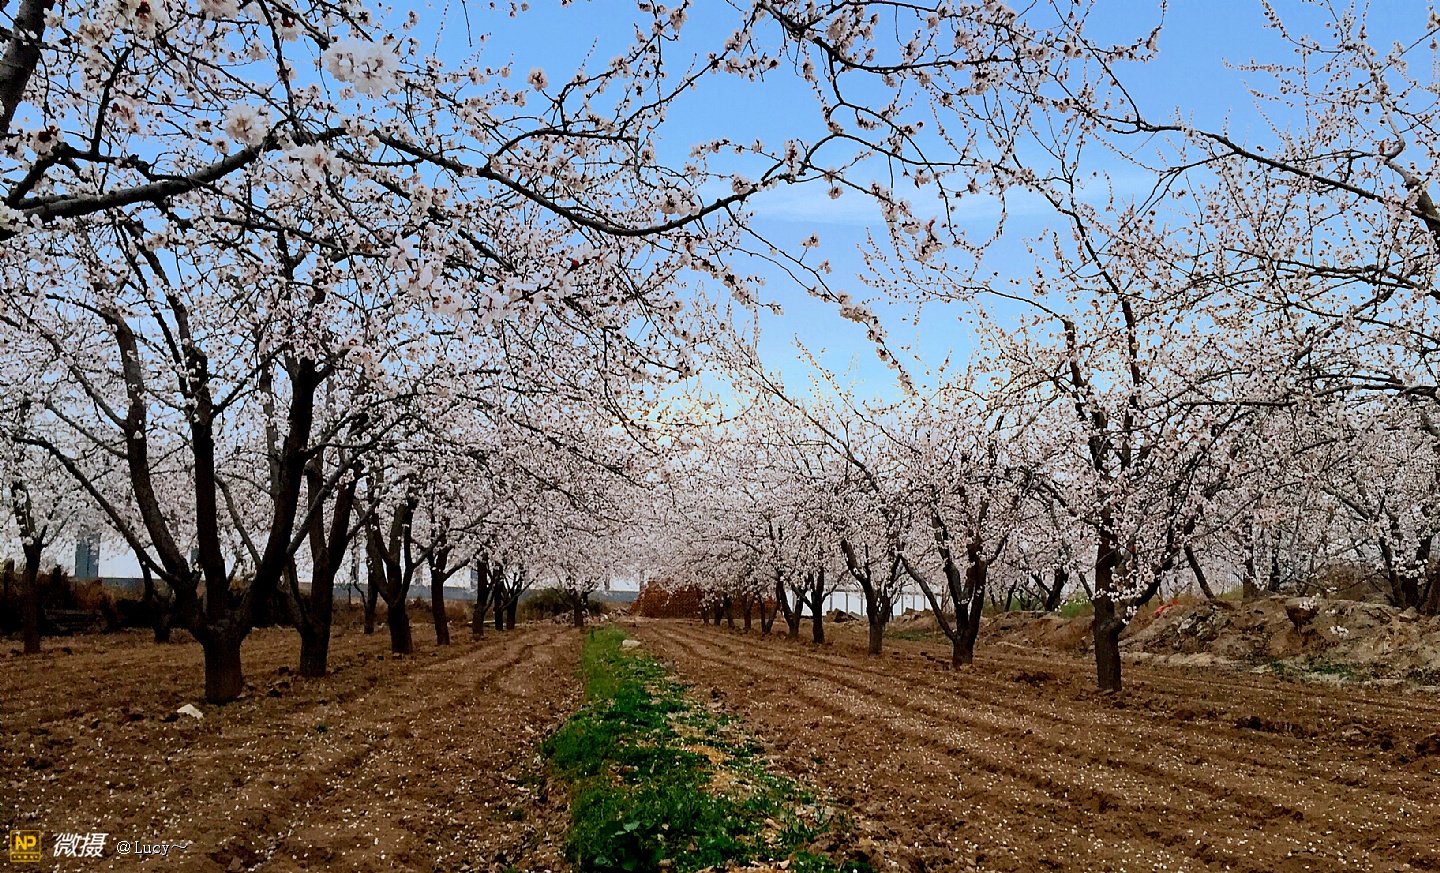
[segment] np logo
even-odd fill
[[[37,830],[10,831],[9,850],[9,861],[14,862],[41,862],[43,855],[41,848],[41,840],[42,832]]]

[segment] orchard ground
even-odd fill
[[[871,861],[876,871],[1191,870],[1239,871],[1440,870],[1440,758],[1416,748],[1440,727],[1440,697],[1412,687],[1299,682],[1279,673],[1127,665],[1127,690],[1116,697],[1097,693],[1088,659],[1053,651],[981,644],[974,667],[953,672],[939,643],[891,638],[879,659],[864,655],[864,627],[836,625],[826,646],[685,622],[622,619],[622,626],[704,700],[739,717],[778,773],[813,787],[848,820],[844,844],[818,848]],[[222,708],[202,705],[195,644],[155,645],[139,633],[47,641],[46,655],[0,659],[0,825],[45,830],[110,833],[105,860],[68,862],[68,869],[537,871],[569,869],[562,856],[568,813],[563,785],[545,770],[539,746],[583,702],[578,667],[582,636],[569,627],[535,624],[438,649],[417,624],[417,655],[396,660],[383,638],[346,630],[334,639],[331,678],[310,682],[292,676],[299,640],[287,629],[257,630],[245,646],[249,687],[243,699]],[[163,859],[116,858],[118,839],[193,843]],[[184,703],[196,703],[205,718],[171,717]]]

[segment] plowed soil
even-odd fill
[[[31,658],[0,654],[0,827],[41,829],[48,870],[56,832],[109,832],[102,860],[60,861],[61,869],[480,871],[565,869],[559,850],[567,817],[562,798],[550,798],[535,746],[579,704],[578,633],[548,624],[473,639],[457,629],[458,644],[442,649],[417,621],[415,655],[399,659],[389,654],[386,634],[341,633],[332,641],[331,676],[319,681],[293,677],[299,638],[289,629],[256,630],[244,645],[247,696],[224,707],[200,705],[204,720],[173,713],[202,696],[201,652],[193,642],[157,646],[141,633],[46,642],[47,653]],[[163,857],[119,856],[119,841],[189,843]]]
[[[1440,870],[1440,757],[1420,755],[1416,742],[1440,729],[1440,699],[1409,689],[1295,683],[1273,675],[1126,665],[1127,690],[1116,697],[1097,693],[1088,660],[982,642],[975,667],[950,671],[947,650],[925,643],[890,641],[878,659],[865,655],[859,634],[847,628],[828,646],[674,621],[640,621],[631,630],[661,657],[672,660],[682,675],[741,715],[782,767],[819,785],[852,819],[877,871],[1231,871]]]

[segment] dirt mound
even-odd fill
[[[1333,599],[1269,597],[1246,603],[1183,598],[1137,613],[1121,637],[1121,648],[1132,658],[1193,666],[1282,662],[1311,671],[1318,665],[1375,678],[1406,679],[1440,685],[1440,617],[1427,617],[1379,603]],[[1012,646],[1086,653],[1092,649],[1093,616],[1066,618],[1055,613],[1015,611],[985,618],[980,640]]]
[[[891,625],[895,629],[911,633],[940,633],[940,624],[932,611],[928,609],[922,610],[911,609],[892,620]],[[953,622],[954,618],[953,613],[947,613],[947,619]]]
[[[1008,643],[1028,648],[1041,647],[1076,652],[1088,651],[1092,645],[1093,617],[1066,618],[1058,614],[1039,611],[1011,611],[983,620],[979,639]]]
[[[629,614],[649,618],[681,618],[690,619],[702,617],[701,607],[702,593],[699,587],[694,585],[679,587],[654,583],[646,583],[641,589],[636,599],[629,609]]]
[[[1145,627],[1128,634],[1121,647],[1127,651],[1169,656],[1204,654],[1241,662],[1298,659],[1362,668],[1376,675],[1409,677],[1424,674],[1440,675],[1440,618],[1422,616],[1382,604],[1317,598],[1271,598],[1239,604],[1224,601],[1202,602],[1187,607],[1164,610]]]

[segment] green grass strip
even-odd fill
[[[640,650],[623,650],[624,632],[612,627],[589,631],[580,661],[588,703],[543,744],[553,771],[572,784],[571,825],[565,848],[578,873],[669,871],[688,873],[712,866],[790,860],[789,870],[799,873],[873,873],[864,861],[838,862],[805,848],[827,831],[844,825],[794,781],[769,773],[760,751],[733,720],[697,704],[657,661]]]

